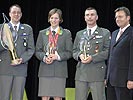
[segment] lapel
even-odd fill
[[[128,36],[128,32],[130,28],[129,26],[122,34],[118,40],[116,42],[117,33],[118,35],[119,30],[117,30],[117,32],[115,34],[115,38],[113,38],[113,42],[115,47],[127,34]]]
[[[97,27],[95,31],[93,33],[91,38],[94,39],[98,39],[103,38],[103,33],[101,28],[99,27]]]
[[[102,31],[100,28],[101,27],[97,27],[95,31],[93,32],[93,36],[101,36],[102,34],[101,35]]]
[[[84,28],[82,35],[83,33],[83,37],[81,37],[87,40],[90,40],[90,36],[89,38],[87,31],[87,27],[85,30]]]
[[[11,31],[12,33],[13,29],[12,24],[9,22],[8,24]]]
[[[64,33],[65,32],[64,29],[61,26],[60,29],[62,31],[62,34],[59,34],[59,36],[58,36],[57,46],[60,42],[62,42],[62,39],[61,39],[63,35],[63,34],[66,34]],[[60,41],[61,40],[61,41]]]
[[[50,43],[49,42],[49,36],[50,32],[50,28],[49,26],[46,30],[45,32],[44,30],[45,34],[44,32],[44,37],[46,37],[44,41],[47,42],[46,44]]]
[[[116,38],[119,31],[120,30],[116,30],[116,31],[112,33],[112,44],[113,46],[116,45]],[[118,40],[117,39],[117,41],[118,41]]]
[[[19,33],[23,34],[27,34],[29,33],[24,33],[25,28],[23,24],[20,23],[18,31],[18,34],[21,34]]]
[[[63,33],[59,34],[59,38],[62,36],[65,31],[64,30],[61,26],[60,28],[60,32],[61,32]]]

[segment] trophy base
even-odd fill
[[[11,65],[15,65],[19,64],[18,59],[15,59],[11,61]]]

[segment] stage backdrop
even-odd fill
[[[117,7],[121,6],[125,6],[129,8],[131,12],[131,16],[133,16],[133,8],[132,3],[133,5],[133,0],[33,0],[0,0],[0,23],[4,22],[3,21],[2,17],[2,13],[5,13],[8,17],[9,7],[13,4],[19,4],[22,8],[23,15],[22,18],[21,22],[24,23],[26,23],[32,26],[34,33],[34,35],[35,43],[39,32],[39,30],[41,30],[48,27],[49,26],[48,19],[47,21],[48,15],[47,17],[49,10],[50,10],[55,7],[58,8],[60,8],[63,12],[63,16],[64,22],[62,23],[62,27],[69,29],[71,31],[73,40],[74,40],[77,31],[78,31],[86,27],[86,24],[84,20],[84,12],[87,7],[91,6],[96,8],[99,16],[98,25],[102,27],[108,28],[111,32],[117,28],[114,18],[114,11]],[[30,61],[29,60],[28,73],[26,85],[26,91],[28,99],[29,100],[41,100],[39,99],[41,98],[37,97],[38,89],[38,70],[39,62],[34,55]],[[72,58],[68,61],[68,65],[69,77],[67,80],[66,88],[75,88],[74,81],[76,66],[77,62]],[[92,100],[91,97],[92,96],[89,96],[88,100]],[[131,24],[133,23],[131,20]]]

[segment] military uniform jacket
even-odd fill
[[[39,75],[37,76],[41,77],[45,76],[60,77],[64,77],[64,78],[68,77],[67,66],[67,60],[72,57],[72,40],[70,31],[67,30],[60,27],[62,34],[61,33],[58,37],[57,46],[57,51],[60,57],[60,60],[56,60],[51,64],[45,64],[47,63],[43,62],[43,59],[46,55],[47,50],[48,38],[50,36],[48,36],[50,28],[45,29],[40,31],[39,34],[36,45],[36,56],[40,61],[39,71]]]
[[[15,48],[17,53],[18,58],[22,58],[23,59],[22,64],[16,66],[12,66],[11,63],[11,57],[9,52],[10,51],[4,48],[3,47],[0,42],[0,75],[10,75],[23,76],[27,76],[27,67],[29,59],[31,58],[34,53],[35,49],[34,46],[33,31],[31,27],[29,25],[25,24],[20,24],[17,34],[18,34],[18,37],[15,43],[13,44],[15,44]],[[9,27],[12,33],[13,30],[12,26],[9,22]]]
[[[109,36],[110,38],[110,32],[106,29],[98,27],[97,28],[91,36],[88,36],[87,29],[82,30],[78,32],[77,31],[76,37],[74,42],[73,51],[73,55],[74,59],[78,61],[78,63],[76,67],[77,68],[75,78],[75,80],[85,81],[89,82],[98,81],[102,81],[104,80],[105,70],[106,69],[105,60],[106,60],[108,56],[108,52],[110,41]],[[86,42],[87,46],[86,46],[88,49],[86,51],[87,54],[91,55],[93,60],[92,59],[91,63],[85,64],[81,63],[79,59],[79,55],[84,52],[82,51],[83,47],[81,46],[82,40],[88,41]]]

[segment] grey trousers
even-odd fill
[[[26,79],[25,77],[15,76],[10,76],[0,75],[0,100],[10,100],[10,96],[12,93],[12,100],[23,100],[23,96],[25,83]]]
[[[93,100],[106,100],[105,93],[105,89],[104,82],[90,82],[80,81],[76,81],[75,84],[76,85],[75,90],[76,90],[75,93],[75,100],[87,100],[89,94],[89,90],[92,94],[92,96]]]

